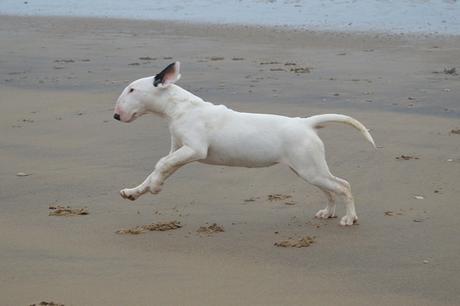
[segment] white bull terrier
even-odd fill
[[[131,122],[142,115],[148,113],[156,114],[168,120],[171,137],[171,148],[169,154],[158,161],[153,172],[139,186],[121,190],[120,194],[124,199],[135,200],[146,192],[159,193],[165,180],[183,165],[196,161],[207,164],[246,167],[266,167],[281,163],[285,164],[304,180],[320,188],[327,195],[328,205],[316,214],[317,218],[335,218],[335,196],[339,196],[346,204],[346,214],[340,221],[340,225],[352,225],[358,220],[349,182],[332,175],[326,162],[324,145],[317,133],[316,128],[327,122],[340,122],[350,125],[359,130],[375,149],[375,143],[366,128],[358,121],[348,116],[337,114],[328,114],[312,116],[307,118],[293,118],[269,114],[242,113],[230,109],[223,105],[215,105],[202,99],[174,84],[180,77],[180,63],[175,61],[157,75],[136,80],[124,89],[117,101],[114,114],[114,118],[123,122]]]

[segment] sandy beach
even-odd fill
[[[460,36],[404,35],[294,31],[248,26],[222,26],[114,19],[0,16],[0,262],[0,305],[28,305],[48,300],[67,305],[458,305],[460,300],[460,222],[460,119]],[[160,195],[147,195],[132,203],[121,198],[118,190],[139,184],[153,169],[156,161],[170,151],[167,121],[147,115],[128,125],[112,120],[114,104],[122,89],[134,79],[154,74],[176,59],[182,62],[182,78],[178,84],[206,100],[241,111],[306,116],[322,113],[346,113],[368,126],[378,146],[375,151],[355,129],[333,124],[319,131],[324,142],[331,172],[351,182],[360,224],[345,228],[338,226],[338,219],[316,220],[313,215],[327,203],[323,193],[299,179],[284,166],[256,169],[234,168],[190,164],[171,176]],[[176,219],[183,227],[169,231],[150,231],[136,235],[119,235],[116,230]],[[51,216],[49,207],[57,205],[88,209],[89,215]],[[284,248],[273,245],[278,241],[312,236],[316,242],[305,248]],[[200,227],[217,223],[226,231],[208,234],[196,232]],[[338,216],[344,215],[344,207],[338,203]]]

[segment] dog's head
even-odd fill
[[[164,70],[154,76],[139,79],[133,82],[125,88],[117,100],[113,118],[117,120],[128,123],[133,121],[140,116],[148,112],[161,113],[161,105],[159,105],[161,98],[171,85],[180,79],[180,62],[174,62],[166,67]]]

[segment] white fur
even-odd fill
[[[335,197],[340,197],[346,204],[346,214],[340,221],[340,225],[352,225],[357,219],[352,193],[348,182],[331,174],[325,159],[324,145],[318,136],[315,127],[326,122],[340,122],[348,124],[358,129],[375,148],[374,141],[364,126],[356,120],[348,116],[333,114],[319,115],[306,118],[295,118],[266,114],[243,113],[232,110],[222,105],[215,105],[200,98],[174,84],[180,76],[178,63],[176,63],[176,79],[156,88],[152,85],[154,76],[140,79],[133,82],[124,90],[118,99],[115,111],[123,122],[130,122],[145,113],[154,113],[168,119],[171,138],[171,149],[169,154],[158,161],[153,172],[137,187],[124,189],[119,192],[124,199],[134,200],[148,191],[154,194],[159,193],[165,180],[183,165],[194,161],[217,165],[251,167],[265,167],[280,163],[286,164],[300,177],[321,189],[327,197],[329,204],[315,215],[319,218],[335,218]]]

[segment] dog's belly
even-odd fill
[[[263,161],[254,159],[246,158],[234,158],[230,157],[226,158],[222,158],[222,156],[209,155],[206,159],[198,161],[205,164],[218,165],[227,166],[240,167],[255,168],[262,167],[266,167],[274,165],[278,163],[278,161]]]
[[[242,167],[248,167],[252,168],[257,167],[265,167],[280,163],[280,156],[278,148],[275,148],[271,146],[257,146],[251,145],[244,145],[235,147],[214,145],[209,147],[206,159],[199,161],[207,164],[220,165]]]

